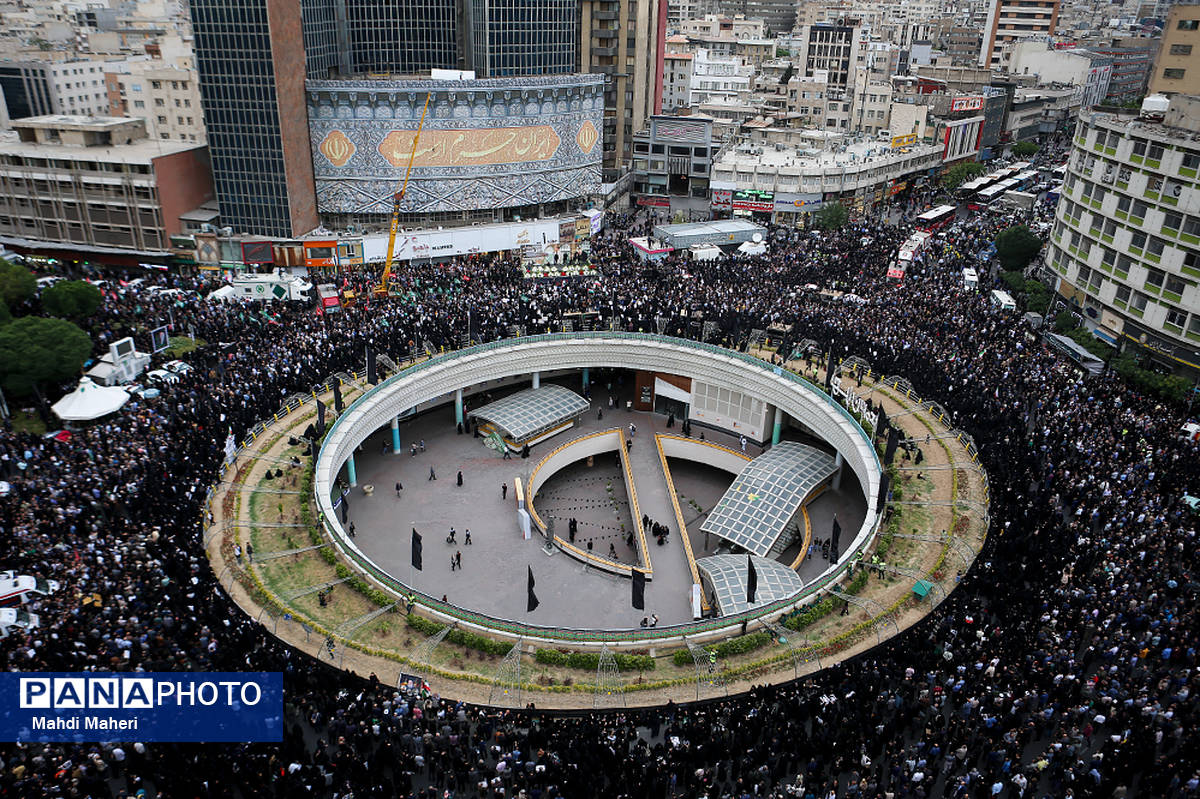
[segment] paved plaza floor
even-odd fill
[[[457,433],[452,405],[437,409],[400,425],[402,454],[392,454],[390,428],[377,431],[356,454],[358,485],[350,498],[357,546],[383,569],[421,592],[491,616],[558,628],[621,629],[637,627],[644,616],[656,613],[662,626],[690,621],[690,573],[654,439],[655,432],[679,433],[678,425],[668,431],[664,415],[610,410],[604,385],[593,384],[593,408],[604,408],[601,420],[593,409],[572,429],[532,448],[529,459],[506,459],[470,435]],[[516,478],[525,482],[536,463],[552,449],[580,435],[620,427],[627,430],[631,421],[637,428],[629,453],[641,512],[672,529],[666,546],[648,542],[654,577],[646,586],[646,610],[631,608],[630,580],[589,568],[559,550],[547,555],[540,534],[525,541],[519,529],[513,487]],[[628,499],[614,453],[597,456],[592,467],[576,463],[548,479],[534,503],[543,518],[554,517],[556,534],[567,538],[567,518],[579,520],[578,545],[592,541],[595,553],[607,557],[611,543],[623,563],[636,562],[637,553],[626,544],[621,526],[632,528]],[[729,472],[671,459],[672,475],[697,559],[707,553],[699,524],[733,479]],[[835,508],[847,536],[861,524],[864,508],[860,492],[826,492],[809,507],[814,529],[827,530]],[[410,566],[410,530],[414,528],[423,536],[424,568],[418,572]],[[526,567],[533,568],[540,607],[530,615],[526,613]],[[705,429],[706,439],[736,448],[736,437]],[[807,580],[828,565],[816,557],[800,569]],[[409,455],[410,444],[424,440],[425,452]],[[463,568],[451,570],[451,558],[460,552]],[[376,490],[366,497],[360,487],[370,483]],[[761,451],[751,445],[746,453],[755,456]],[[445,540],[453,526],[455,543]],[[464,543],[469,529],[473,543]],[[612,495],[604,489],[611,480]],[[397,480],[404,486],[397,496]]]

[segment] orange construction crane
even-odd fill
[[[393,195],[393,201],[392,214],[385,267],[379,285],[374,292],[378,296],[386,296],[389,292],[389,284],[394,254],[394,250],[402,202],[406,192],[414,161],[421,132],[431,96],[431,91],[426,97],[419,123],[414,139],[408,162],[405,178],[400,190]]]

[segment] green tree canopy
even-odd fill
[[[0,300],[0,326],[7,324],[13,319],[7,305],[1,297]]]
[[[997,255],[1005,270],[1023,270],[1033,259],[1041,249],[1043,242],[1024,225],[1017,225],[1008,228],[998,234],[995,240]]]
[[[35,278],[29,270],[0,258],[0,296],[10,308],[16,308],[34,295],[37,286]]]
[[[978,162],[964,162],[951,167],[941,178],[943,186],[948,189],[953,189],[974,178],[983,174],[985,170],[984,165]]]
[[[42,303],[47,312],[55,316],[70,319],[82,319],[94,314],[101,304],[103,297],[99,288],[85,281],[76,281],[59,281],[42,292]]]
[[[815,224],[822,229],[830,231],[840,229],[849,220],[849,213],[843,204],[836,202],[830,202],[822,205],[813,215]]]
[[[1038,145],[1032,142],[1022,141],[1015,144],[1012,148],[1012,152],[1015,156],[1024,158],[1035,154],[1041,149]]]
[[[0,329],[0,378],[5,388],[17,395],[25,395],[31,392],[39,394],[43,385],[66,380],[78,375],[84,362],[90,356],[92,345],[89,336],[75,324],[59,319],[31,316],[18,319]]]

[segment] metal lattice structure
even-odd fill
[[[423,666],[427,667],[430,665],[432,656],[437,647],[447,636],[453,627],[451,625],[447,625],[437,632],[423,640],[413,651],[410,658],[418,667]]]
[[[811,492],[836,472],[834,457],[814,447],[785,440],[753,460],[741,471],[701,526],[703,532],[716,535],[760,557],[767,555]]]
[[[798,640],[799,633],[789,630],[778,623],[764,620],[763,624],[775,637],[781,643],[788,647],[793,664],[795,677],[799,677],[802,668],[808,664],[815,661],[819,669],[822,668],[819,651],[816,647],[809,647],[805,640],[805,646],[801,647]]]
[[[804,582],[794,570],[774,559],[755,557],[753,559],[758,580],[758,588],[754,605],[746,603],[748,573],[746,556],[724,554],[709,556],[696,560],[696,566],[707,578],[712,588],[717,608],[723,616],[731,615],[790,596],[802,590]]]
[[[519,638],[497,667],[493,676],[488,705],[521,708],[521,660],[523,639]]]
[[[265,553],[256,552],[254,556],[254,562],[258,563],[305,553],[323,548],[329,546],[331,542],[325,542],[320,544],[305,547]]]
[[[357,617],[351,619],[344,622],[332,631],[332,637],[346,639],[355,631],[393,610],[397,603],[393,603]]]
[[[717,689],[725,687],[725,681],[723,673],[718,669],[715,653],[693,642],[685,637],[684,641],[695,666],[696,700],[700,699],[702,685],[706,683]]]
[[[865,376],[871,372],[870,364],[862,358],[857,356],[853,356],[840,362],[835,370],[837,374],[845,374]]]
[[[312,586],[287,592],[281,595],[280,599],[285,602],[291,602],[302,597],[325,590],[329,589],[352,579],[351,575],[343,578],[333,580]]]
[[[793,360],[799,357],[806,357],[807,353],[813,351],[820,352],[822,347],[819,341],[811,339],[803,339],[794,347],[792,352],[789,357],[789,360]]]
[[[937,581],[929,580],[915,569],[887,564],[871,564],[871,567],[891,574],[908,578],[916,582],[927,581],[931,587],[930,596],[931,605],[935,607],[945,600],[946,592]]]
[[[601,649],[596,676],[596,684],[593,701],[593,708],[614,707],[625,707],[625,698],[619,670],[613,654],[606,645]]]
[[[912,534],[894,533],[894,537],[933,543],[940,543],[952,550],[959,556],[963,563],[964,568],[969,567],[978,554],[971,545],[960,537],[948,534],[918,533]]]
[[[883,606],[871,599],[845,593],[838,587],[834,587],[828,592],[833,596],[865,611],[872,619],[878,642],[882,641],[880,626],[889,622],[893,625],[897,635],[900,631],[897,622],[886,610]]]
[[[511,439],[518,441],[525,440],[555,427],[585,412],[589,407],[589,403],[577,393],[561,386],[548,385],[517,392],[471,412],[472,417],[492,424],[506,432]]]

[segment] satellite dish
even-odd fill
[[[754,233],[752,239],[756,243],[761,243],[763,238],[761,233]]]

